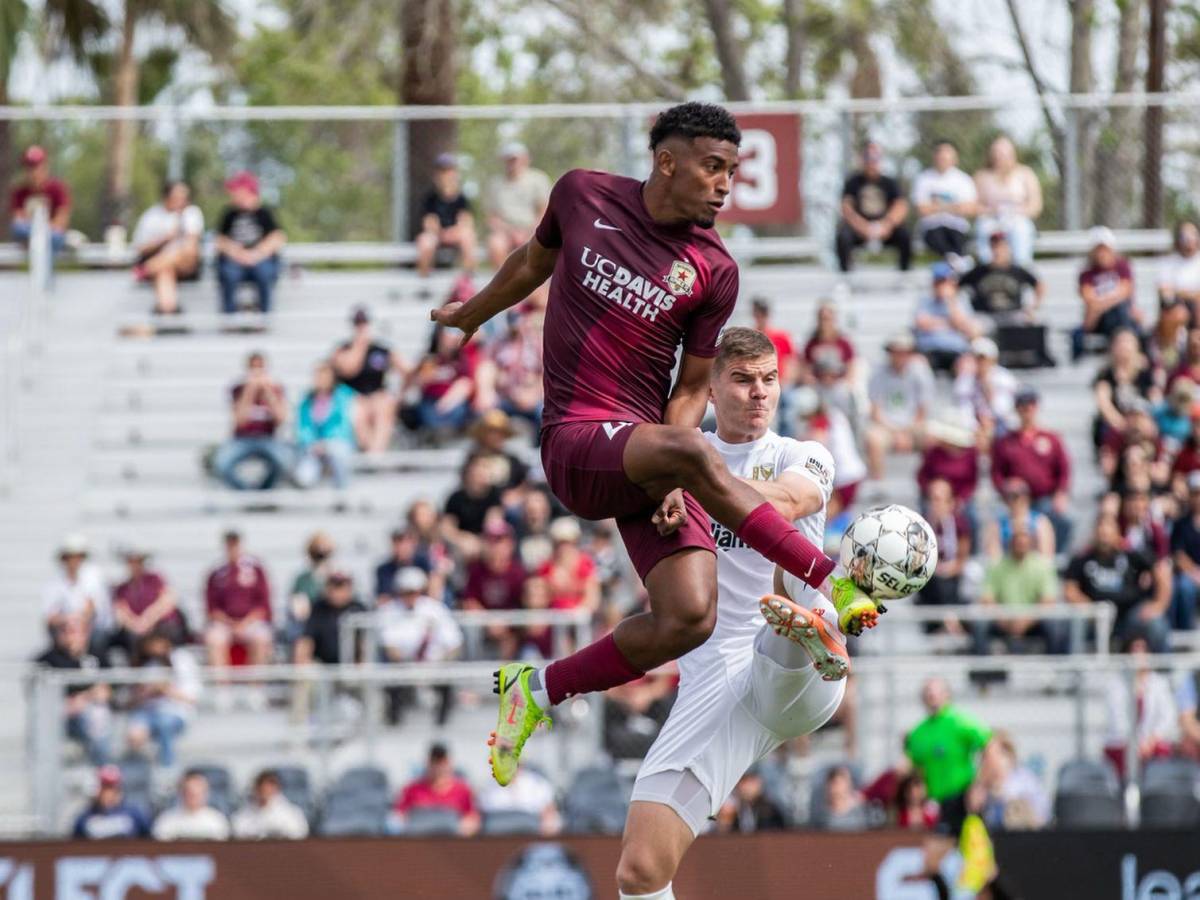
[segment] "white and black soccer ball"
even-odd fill
[[[843,536],[840,549],[840,562],[850,578],[865,592],[877,599],[893,599],[907,597],[919,590],[926,584],[936,568],[938,557],[936,537],[927,521],[915,511],[901,505],[893,504],[866,510],[853,520]]]

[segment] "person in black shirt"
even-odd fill
[[[332,360],[334,370],[340,381],[354,390],[359,396],[354,408],[354,429],[357,442],[364,453],[382,453],[388,449],[395,426],[397,401],[387,389],[386,380],[388,373],[393,370],[404,373],[403,360],[387,346],[374,339],[371,330],[369,312],[360,306],[352,315],[353,337],[334,352]]]
[[[1006,234],[999,230],[988,237],[993,260],[977,265],[960,279],[960,286],[969,291],[972,305],[976,311],[993,316],[1032,321],[1045,295],[1045,286],[1033,273],[1014,262]],[[1033,289],[1034,302],[1027,308],[1024,301],[1026,289]]]
[[[92,764],[103,765],[109,761],[112,732],[112,718],[110,705],[111,691],[107,684],[74,683],[65,688],[66,734],[84,747]],[[88,650],[89,628],[80,616],[66,616],[54,631],[54,644],[35,659],[36,663],[52,669],[93,671],[108,667],[108,659],[93,654]]]
[[[416,239],[418,275],[427,276],[433,267],[440,249],[453,248],[459,250],[463,269],[470,274],[475,270],[477,240],[471,205],[461,190],[457,161],[452,153],[441,153],[434,162],[433,186],[424,199],[422,207],[421,230]]]
[[[449,518],[448,530],[451,541],[469,555],[476,545],[476,539],[483,531],[488,512],[495,507],[502,516],[502,491],[491,481],[492,469],[487,457],[470,456],[463,467],[460,487],[449,496],[445,505],[445,512]]]
[[[851,270],[853,249],[865,245],[894,247],[898,253],[900,270],[908,270],[911,258],[911,238],[904,221],[908,211],[908,204],[896,180],[882,173],[883,151],[878,144],[871,142],[864,147],[862,155],[862,170],[851,175],[844,183],[841,202],[841,220],[837,228],[836,246],[840,269],[844,272]]]
[[[305,626],[304,634],[295,645],[295,664],[306,664],[315,661],[329,665],[336,665],[342,662],[340,650],[340,621],[345,614],[366,612],[366,608],[355,595],[352,577],[344,571],[334,571],[327,577],[323,594],[314,605]],[[355,647],[357,657],[359,644],[356,633]]]
[[[218,272],[223,312],[234,313],[237,309],[236,291],[243,282],[253,282],[257,288],[260,310],[269,313],[274,285],[280,273],[280,252],[286,239],[272,211],[261,204],[258,180],[251,172],[240,172],[225,183],[232,202],[221,214],[216,243]]]
[[[1106,515],[1097,520],[1092,544],[1071,559],[1065,575],[1064,594],[1067,602],[1082,603],[1109,601],[1116,607],[1117,616],[1114,633],[1120,635],[1135,625],[1152,626],[1152,621],[1142,621],[1147,613],[1154,589],[1153,562],[1141,552],[1123,548],[1120,527],[1115,517]]]

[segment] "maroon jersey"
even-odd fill
[[[552,280],[544,330],[544,427],[567,422],[611,421],[662,422],[678,348],[682,344],[685,353],[710,358],[716,355],[716,339],[736,304],[739,271],[715,231],[690,224],[666,225],[654,221],[645,206],[640,181],[597,171],[574,170],[561,177],[552,190],[546,212],[535,233],[543,247],[560,249]]]

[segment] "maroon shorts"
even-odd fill
[[[644,490],[625,475],[623,463],[624,446],[639,423],[615,422],[572,422],[549,426],[542,434],[541,458],[548,484],[559,501],[578,517],[591,520],[614,518],[635,569],[643,580],[660,560],[681,550],[696,547],[716,553],[708,516],[694,498],[685,493],[688,518],[687,523],[672,535],[661,537],[651,519],[658,505]]]

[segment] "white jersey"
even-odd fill
[[[743,667],[749,663],[748,649],[763,622],[757,600],[773,591],[774,564],[746,545],[729,529],[713,521],[711,526],[718,556],[718,589],[717,620],[713,633],[705,644],[678,660],[681,678],[685,680],[711,666],[724,666],[728,672]],[[769,431],[758,440],[744,443],[727,443],[711,432],[704,435],[720,454],[733,475],[751,480],[774,481],[786,472],[796,473],[812,481],[821,490],[823,505],[820,511],[795,523],[801,534],[819,547],[823,544],[825,523],[824,503],[830,498],[834,476],[834,466],[831,454],[823,445],[814,441],[798,441]],[[805,597],[793,597],[797,602],[805,603]]]

